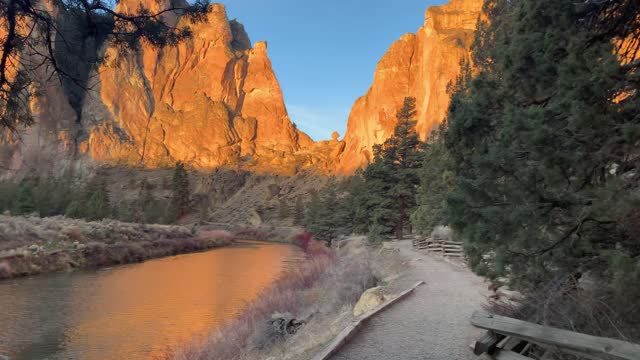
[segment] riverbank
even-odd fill
[[[194,231],[184,226],[154,225],[127,223],[111,220],[90,222],[62,217],[41,218],[37,217],[17,217],[0,215],[0,279],[16,278],[50,272],[99,267],[140,262],[150,259],[211,249],[232,244],[233,235],[225,231]]]
[[[380,286],[380,294],[393,290],[391,284],[407,266],[405,260],[396,252],[383,248],[369,247],[363,237],[352,238],[341,243],[340,247],[328,249],[320,243],[297,237],[295,242],[306,252],[306,260],[297,263],[269,288],[243,310],[239,317],[220,328],[202,336],[166,355],[166,359],[181,360],[212,359],[242,360],[247,359],[301,359],[310,358],[357,316],[353,314],[354,306],[367,289]]]

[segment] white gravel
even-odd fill
[[[479,359],[471,351],[469,345],[484,332],[470,325],[469,319],[473,311],[479,309],[487,293],[486,286],[481,278],[475,275],[468,269],[451,264],[443,260],[412,249],[410,241],[401,241],[396,243],[402,254],[412,261],[413,267],[398,282],[397,288],[406,287],[422,279],[427,284],[417,288],[414,294],[370,320],[358,334],[334,356],[331,360],[378,360],[382,359],[459,360]]]

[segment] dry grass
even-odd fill
[[[624,305],[615,302],[616,296],[612,287],[602,280],[585,276],[578,280],[575,276],[566,274],[559,274],[544,287],[526,294],[516,302],[509,301],[500,297],[495,298],[485,307],[488,311],[501,315],[515,318],[539,324],[602,337],[614,338],[634,342],[640,341],[640,325],[630,317],[629,307],[637,307],[637,298],[629,298]],[[566,354],[554,353],[552,359],[578,359]]]
[[[15,217],[0,215],[0,261],[2,265],[0,279],[5,278],[32,275],[45,272],[91,267],[138,262],[153,258],[203,250],[229,244],[233,237],[231,233],[224,231],[210,231],[193,234],[189,228],[179,226],[135,224],[109,220],[90,222],[62,217],[41,218],[37,217]]]
[[[351,310],[363,291],[379,284],[381,278],[388,274],[389,268],[393,262],[380,258],[379,252],[374,251],[366,246],[363,238],[347,246],[336,250],[329,250],[320,243],[311,241],[305,247],[306,260],[293,267],[252,303],[246,309],[238,318],[205,337],[198,339],[168,355],[167,359],[182,360],[213,360],[256,359],[272,357],[277,359],[292,358],[296,359],[303,358],[305,354],[330,340],[334,336],[352,319]],[[271,321],[274,316],[295,319],[306,322],[301,329],[293,335],[284,334],[273,327]]]
[[[241,226],[231,229],[236,239],[248,239],[260,241],[286,243],[295,243],[295,237],[301,232],[301,228],[283,226],[279,227],[273,226]]]
[[[235,235],[229,231],[225,230],[207,230],[203,231],[199,231],[197,234],[198,237],[203,240],[214,241],[218,241],[222,240],[225,241],[230,242],[235,239]]]

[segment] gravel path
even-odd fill
[[[338,354],[333,356],[331,360],[383,360],[390,359],[407,360],[411,359],[450,360],[477,360],[468,346],[483,333],[469,324],[469,318],[474,310],[479,309],[487,292],[482,279],[463,267],[451,264],[442,259],[414,251],[410,241],[401,241],[396,243],[402,254],[408,258],[414,266],[398,282],[398,287],[407,287],[421,279],[427,284],[418,287],[413,295],[374,317]]]

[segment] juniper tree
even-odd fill
[[[313,226],[318,221],[321,204],[320,195],[316,190],[312,190],[310,198],[306,206],[306,210],[304,220],[304,226],[308,229]]]
[[[146,177],[138,184],[138,196],[133,205],[133,215],[134,221],[144,223],[160,223],[166,220],[166,203],[157,198],[153,193],[154,185],[150,183]]]
[[[336,181],[333,177],[319,193],[313,193],[311,201],[308,206],[307,214],[306,229],[318,239],[323,240],[329,243],[340,234],[344,224],[344,220],[339,210],[340,205],[338,199],[338,190]]]
[[[340,213],[344,220],[342,232],[347,235],[350,234],[367,234],[370,219],[368,205],[368,194],[366,181],[362,170],[359,170],[355,175],[349,178],[347,182],[346,195],[339,201]]]
[[[473,50],[477,72],[472,79],[466,78],[453,94],[448,114],[449,126],[445,138],[456,176],[455,189],[448,198],[447,214],[452,225],[462,233],[470,259],[475,266],[487,266],[494,276],[510,275],[514,285],[521,289],[533,289],[559,273],[574,274],[587,271],[595,275],[621,279],[630,274],[609,260],[613,258],[629,259],[636,264],[640,256],[639,233],[633,233],[629,216],[636,205],[638,172],[637,145],[640,140],[640,108],[637,77],[637,64],[616,58],[615,37],[590,27],[579,3],[553,0],[491,0],[485,6],[489,20],[480,24]],[[636,5],[628,9],[637,22],[639,11]],[[488,264],[482,257],[486,254],[495,254]]]
[[[31,181],[23,181],[20,185],[18,191],[17,197],[15,205],[15,213],[18,215],[27,215],[32,213],[36,211],[36,207],[33,192],[33,185]]]
[[[83,201],[82,205],[83,211],[83,217],[89,221],[93,221],[111,217],[112,210],[110,205],[109,192],[104,178],[100,176],[96,176],[93,180],[88,183],[84,191]]]

